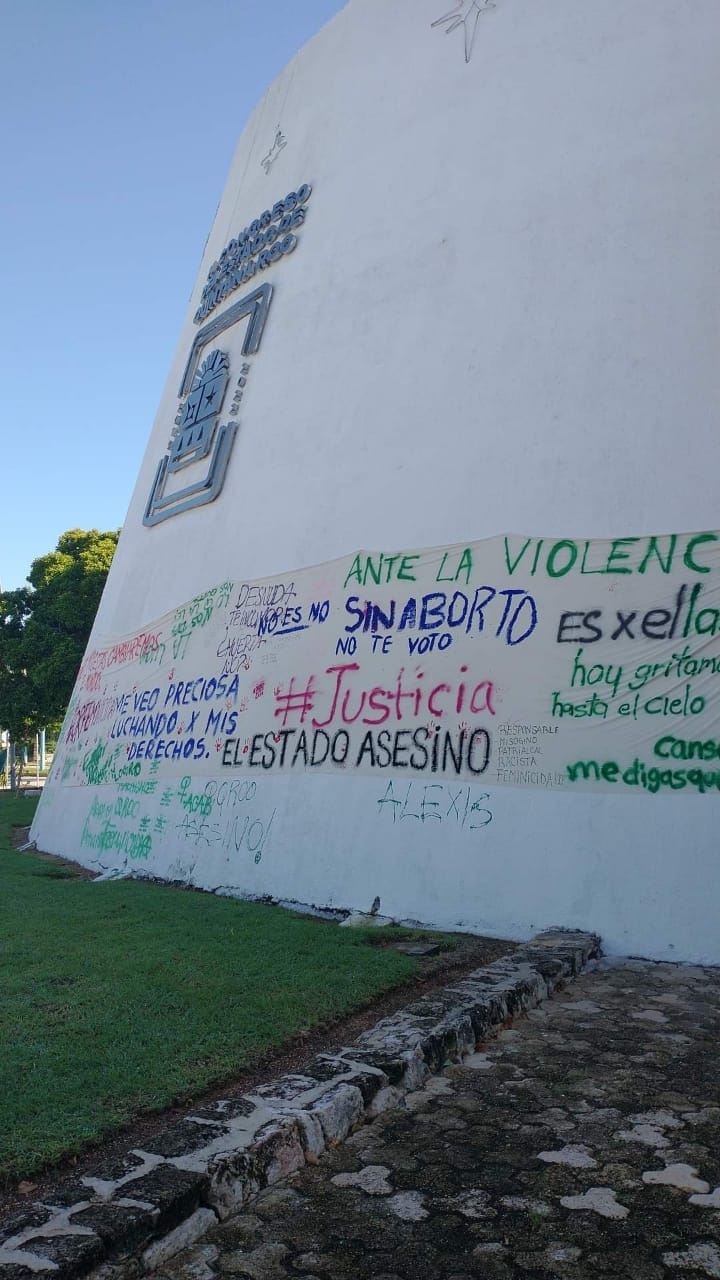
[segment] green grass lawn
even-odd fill
[[[264,906],[135,881],[94,882],[76,877],[71,868],[15,851],[10,842],[11,826],[30,823],[36,801],[0,794],[0,1183],[25,1177],[129,1121],[140,1112],[181,1101],[242,1069],[255,1055],[330,1016],[347,1010],[415,973],[418,962],[393,950],[368,945],[366,935]]]

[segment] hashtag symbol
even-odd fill
[[[313,684],[314,677],[310,675],[304,690],[295,690],[295,677],[291,678],[288,693],[283,693],[280,686],[275,690],[276,706],[274,716],[283,716],[282,723],[284,728],[287,724],[288,716],[293,713],[300,712],[300,724],[304,723],[306,717],[314,708],[315,690]]]

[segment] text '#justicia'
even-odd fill
[[[327,684],[317,684],[315,674],[311,675],[303,685],[298,686],[293,675],[286,689],[278,688],[275,692],[275,717],[280,717],[283,727],[293,718],[303,725],[308,717],[313,728],[322,728],[335,723],[352,724],[357,721],[369,725],[381,725],[394,718],[398,722],[427,715],[441,719],[445,716],[488,713],[495,716],[495,687],[492,680],[467,678],[468,665],[460,666],[459,678],[452,682],[424,683],[424,673],[419,669],[412,680],[400,667],[393,687],[385,688],[379,685],[368,686],[363,684],[359,663],[352,662],[328,667],[323,675],[331,678]]]

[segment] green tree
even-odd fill
[[[16,742],[23,741],[35,733],[34,694],[27,672],[24,668],[23,645],[24,624],[30,613],[27,602],[30,591],[26,588],[0,594],[0,725],[10,731],[11,738]]]
[[[0,723],[16,742],[31,738],[42,726],[52,726],[62,719],[69,701],[117,544],[120,531],[71,530],[61,536],[55,550],[33,561],[28,578],[29,586],[0,594]]]

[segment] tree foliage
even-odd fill
[[[91,630],[119,536],[119,531],[76,530],[62,534],[55,550],[33,561],[26,586],[0,594],[0,726],[9,729],[12,738],[17,741],[31,737],[43,726],[50,726],[62,719],[69,700]]]

